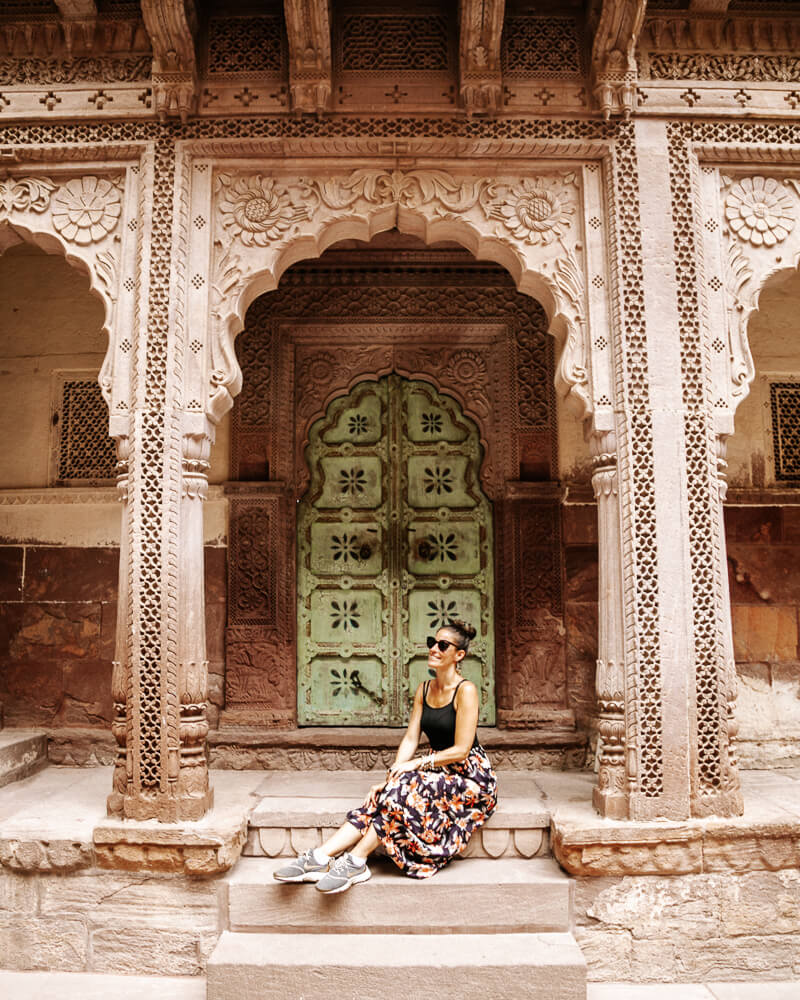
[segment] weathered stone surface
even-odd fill
[[[46,738],[44,732],[40,730],[5,729],[0,732],[0,788],[30,775],[47,764],[46,750]]]
[[[722,879],[720,886],[720,924],[723,936],[734,936],[752,934],[755,929],[769,930],[771,934],[800,934],[800,870],[794,869],[774,873],[758,872],[750,873],[735,879]]]
[[[22,594],[22,572],[24,552],[23,547],[7,546],[0,546],[0,601],[20,601]]]
[[[65,878],[44,878],[39,880],[40,912],[42,916],[85,915],[88,925],[92,928],[142,926],[175,930],[215,931],[217,923],[216,882],[170,877],[161,878],[143,874],[123,875],[95,869]]]
[[[51,763],[66,766],[89,767],[113,764],[116,757],[116,742],[107,728],[84,729],[70,728],[48,729],[48,758]]]
[[[586,994],[586,965],[573,939],[567,934],[504,934],[500,945],[497,935],[395,935],[390,949],[383,934],[317,934],[309,935],[235,934],[224,932],[208,966],[208,1000],[241,1000],[242,996],[268,998],[303,996],[320,1000],[340,1000],[344,997],[374,997],[394,995],[400,983],[406,997],[425,997],[435,984],[436,995],[443,1000],[461,1000],[468,996],[506,997],[536,995],[553,1000],[582,1000]]]
[[[732,608],[735,655],[738,662],[793,660],[797,658],[798,633],[797,628],[797,608],[792,606],[752,605],[736,605]]]
[[[587,962],[588,976],[591,981],[631,981],[631,936],[625,932],[596,929],[589,932],[584,928],[578,927],[574,930],[574,935]]]
[[[29,915],[36,912],[38,895],[37,894],[37,880],[5,870],[0,870],[0,914],[15,913],[22,913]]]
[[[26,560],[24,597],[26,601],[71,602],[99,602],[116,600],[119,566],[119,550],[115,548],[78,548],[66,546],[54,546],[40,547],[32,546],[27,549]]]
[[[571,546],[565,549],[565,600],[586,603],[598,602],[598,577],[597,550],[596,546]]]
[[[597,545],[597,509],[595,504],[568,504],[562,506],[562,528],[564,544],[568,546],[573,545]]]
[[[227,547],[205,545],[204,550],[204,575],[205,598],[207,604],[225,604],[227,599]]]
[[[13,870],[23,872],[70,872],[91,866],[94,862],[94,854],[92,844],[57,840],[45,841],[33,839],[3,838],[0,842],[0,864]]]
[[[147,975],[176,975],[191,976],[201,974],[204,968],[204,957],[209,949],[209,940],[203,940],[201,935],[190,931],[158,929],[155,933],[147,927],[129,927],[117,929],[107,927],[91,931],[92,970],[100,972]]]
[[[13,970],[54,969],[62,971],[81,971],[87,967],[88,934],[83,919],[64,918],[56,924],[49,920],[31,916],[22,917],[18,914],[8,918],[0,918],[0,967]]]
[[[683,934],[699,939],[715,937],[720,932],[721,906],[720,893],[727,878],[716,876],[686,876],[681,878],[627,878],[599,893],[586,911],[586,917],[607,926],[629,931],[634,938],[669,938]]]
[[[783,538],[783,508],[776,506],[757,506],[726,506],[724,513],[727,542],[746,542],[767,544],[780,542]]]

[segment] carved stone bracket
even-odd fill
[[[594,95],[604,116],[620,115],[628,119],[633,109],[638,75],[635,54],[638,38],[643,25],[646,5],[645,0],[602,0],[599,17],[594,33],[592,48],[592,71]]]
[[[284,12],[289,45],[289,83],[292,109],[297,112],[321,113],[329,109],[332,88],[331,33],[328,0],[284,0]]]
[[[459,9],[460,29],[460,50],[459,63],[461,100],[468,114],[493,113],[502,110],[501,40],[505,5],[505,0],[461,0]]]
[[[193,0],[142,0],[141,5],[143,19],[153,47],[153,68],[152,75],[154,108],[161,121],[171,116],[178,116],[184,123],[196,107],[198,88],[195,45],[197,21]]]

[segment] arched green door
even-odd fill
[[[426,637],[452,617],[471,621],[479,633],[463,663],[464,675],[475,682],[481,692],[481,723],[494,724],[494,661],[492,545],[492,510],[479,485],[481,449],[476,426],[462,415],[455,401],[436,392],[428,383],[393,376],[359,385],[346,397],[332,401],[325,417],[313,424],[307,453],[311,476],[309,490],[298,507],[298,717],[301,725],[403,725],[416,684],[428,675]]]

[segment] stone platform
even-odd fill
[[[242,925],[256,935],[288,932],[280,899],[267,907],[270,857],[291,854],[316,842],[361,798],[376,776],[362,771],[325,774],[269,771],[214,772],[215,808],[202,822],[170,825],[109,821],[104,811],[111,780],[110,768],[50,768],[0,789],[0,969],[193,976],[203,975],[222,932],[237,933]],[[589,804],[594,775],[576,772],[500,773],[499,808],[469,854],[426,888],[444,887],[447,876],[463,880],[458,893],[472,900],[481,880],[510,887],[511,897],[534,878],[543,900],[549,897],[563,927],[563,885],[569,887],[570,928],[588,963],[588,979],[610,982],[703,982],[794,980],[800,998],[800,880],[796,851],[800,836],[800,771],[742,772],[746,812],[740,819],[641,823],[600,820]],[[391,870],[345,898],[349,907],[407,887],[401,876]],[[519,918],[517,931],[498,908],[492,919],[508,933],[555,933],[539,913],[537,923]],[[222,923],[220,914],[233,900],[233,923]],[[357,909],[346,920],[363,933]],[[406,905],[403,928],[409,933],[412,913]],[[553,885],[544,878],[548,871],[559,872]],[[306,911],[302,934],[312,932]],[[257,856],[237,859],[240,850]]]

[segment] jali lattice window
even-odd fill
[[[774,463],[775,463],[775,480],[800,485],[800,382],[771,382],[770,387],[770,397]]]
[[[108,410],[95,375],[88,373],[57,373],[53,417],[54,432],[53,451],[53,477],[58,485],[114,482],[116,457],[114,442],[108,435]]]

